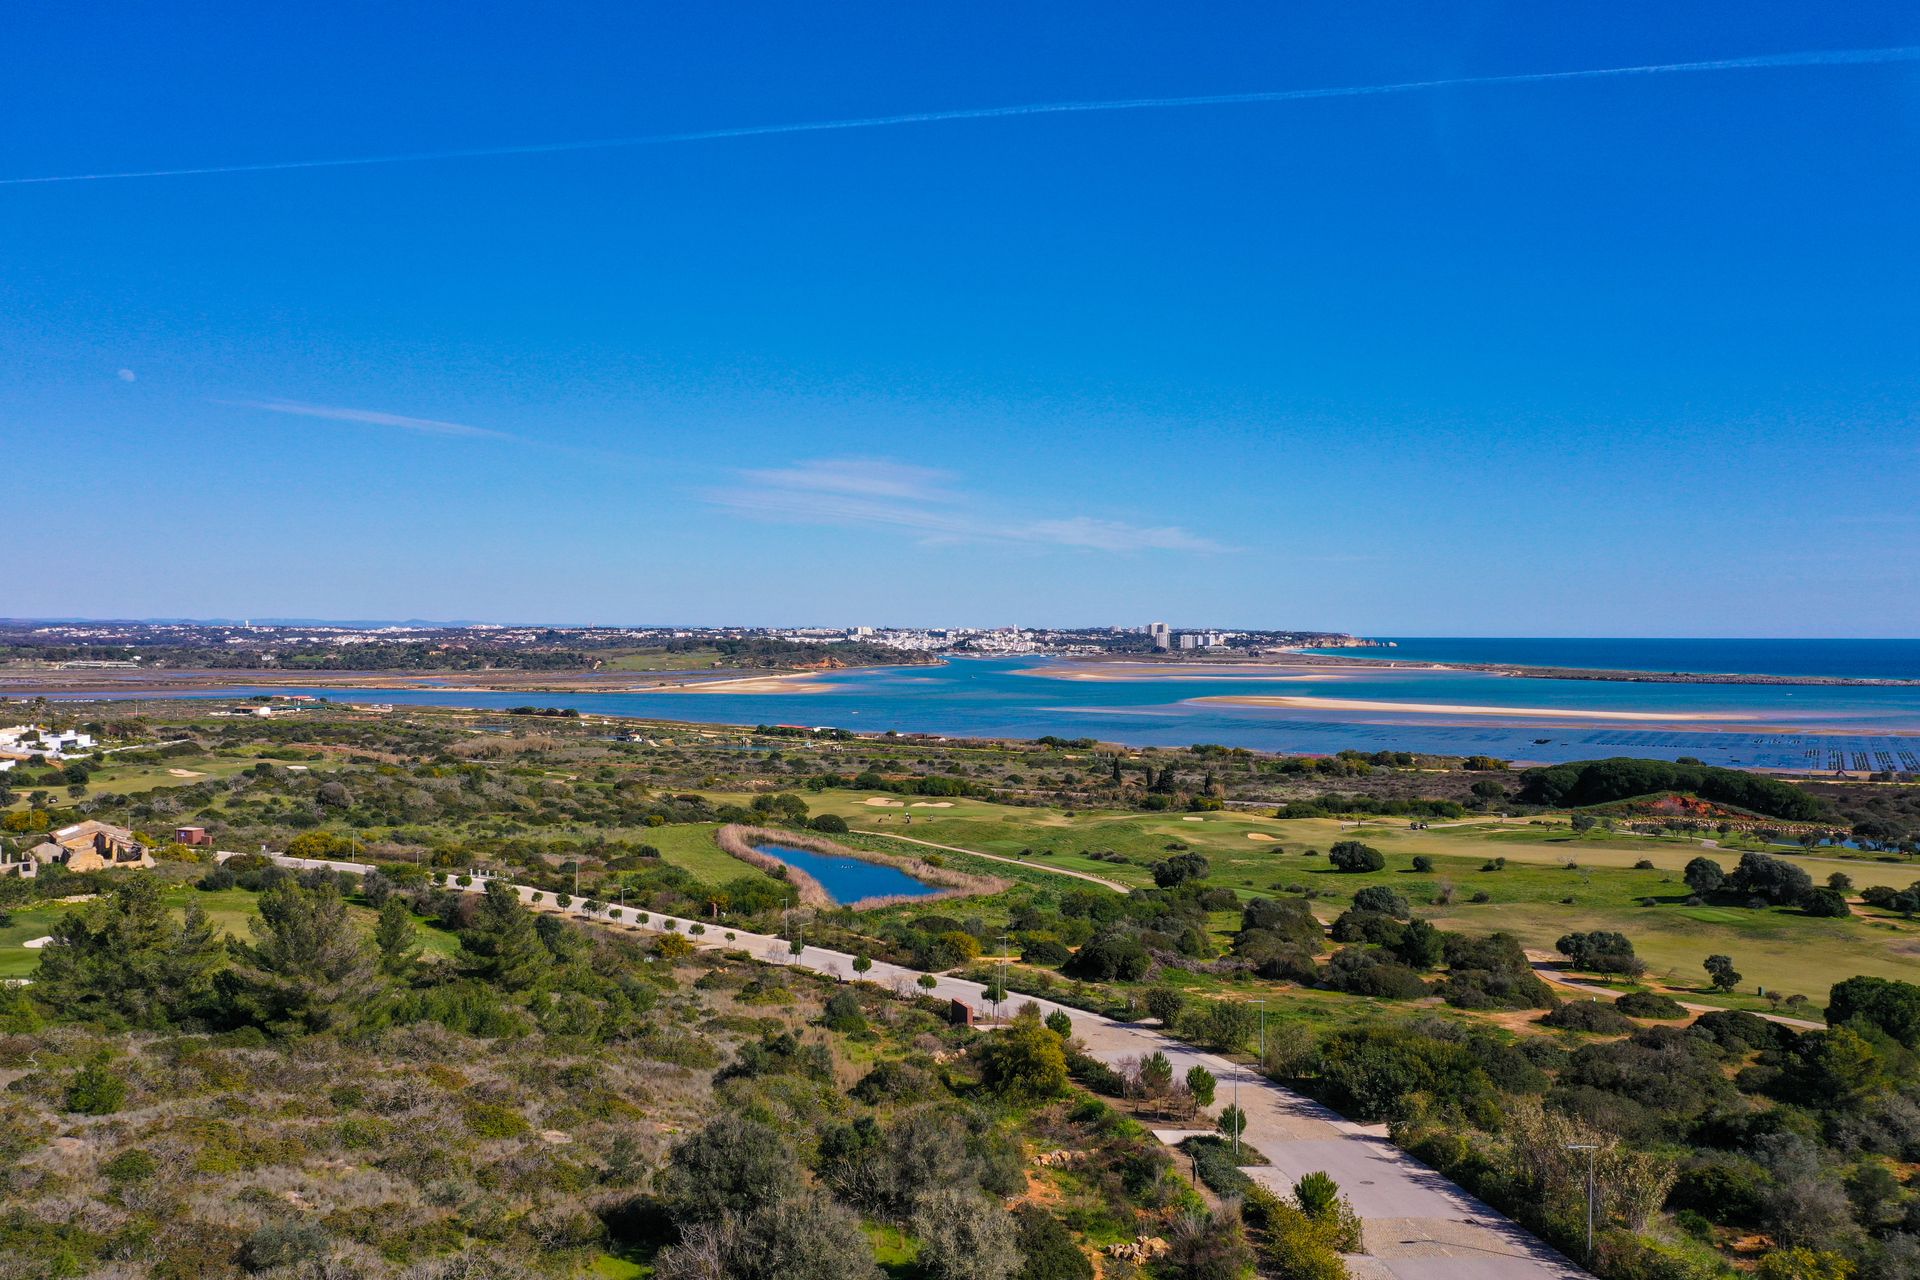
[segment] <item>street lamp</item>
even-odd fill
[[[1587,1156],[1587,1174],[1586,1181],[1587,1203],[1586,1234],[1586,1261],[1590,1267],[1592,1258],[1595,1209],[1595,1153],[1598,1149],[1598,1145],[1589,1143],[1566,1144],[1566,1149],[1579,1152],[1585,1152]]]

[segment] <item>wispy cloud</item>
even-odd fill
[[[1178,526],[1147,526],[1083,515],[1038,517],[992,509],[991,504],[955,487],[950,472],[882,459],[846,458],[799,461],[783,468],[742,470],[736,483],[706,493],[711,503],[753,518],[790,523],[891,530],[912,534],[925,543],[999,542],[1113,552],[1152,550],[1217,553],[1234,549]]]
[[[1335,86],[1181,96],[1047,102],[962,108],[843,119],[763,124],[636,136],[523,144],[480,146],[366,156],[279,160],[245,163],[0,178],[0,186],[255,173],[402,164],[429,161],[547,154],[698,143],[781,135],[924,125],[1032,116],[1274,104],[1313,100],[1411,94],[1443,89],[1534,85],[1649,76],[1871,65],[1920,61],[1920,47],[1798,51],[1718,59]]]
[[[275,413],[337,421],[388,427],[429,435],[510,440],[515,438],[507,433],[456,422],[416,417],[360,408],[322,405],[287,400],[269,399],[265,400],[215,400],[220,404]]]

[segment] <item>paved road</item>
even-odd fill
[[[1356,1280],[1572,1280],[1586,1274],[1534,1236],[1394,1147],[1382,1126],[1363,1126],[1268,1080],[1248,1067],[1167,1038],[1146,1024],[1121,1022],[1042,999],[1033,1000],[1045,1012],[1067,1013],[1090,1054],[1109,1064],[1159,1051],[1166,1053],[1178,1078],[1194,1065],[1203,1065],[1219,1079],[1215,1110],[1237,1101],[1248,1117],[1243,1139],[1271,1162],[1246,1170],[1253,1178],[1283,1193],[1305,1173],[1323,1169],[1340,1182],[1361,1218],[1369,1257],[1354,1260]],[[647,927],[672,927],[699,948],[743,951],[767,963],[796,966],[843,979],[855,979],[850,955],[810,945],[794,956],[788,940],[654,913]],[[919,971],[876,960],[864,978],[905,996],[919,995]],[[987,1009],[982,984],[937,973],[932,994]],[[283,865],[361,872],[373,869],[365,864],[277,857]],[[535,905],[531,887],[514,885],[521,899],[540,910],[556,911],[551,892]],[[467,892],[484,892],[487,877],[476,875]],[[617,920],[631,924],[638,914],[629,908]],[[612,923],[611,908],[603,908],[595,918]],[[688,932],[695,923],[703,923],[704,934]]]

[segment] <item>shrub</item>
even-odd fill
[[[65,1092],[64,1107],[68,1112],[97,1116],[115,1114],[124,1103],[127,1092],[127,1084],[109,1069],[103,1060],[95,1060],[85,1065],[76,1073]]]
[[[1015,1280],[1093,1280],[1094,1273],[1091,1263],[1075,1243],[1071,1232],[1047,1211],[1028,1203],[1015,1212],[1017,1246],[1025,1261]]]
[[[1556,949],[1568,958],[1573,967],[1595,973],[1637,975],[1645,970],[1645,964],[1635,954],[1631,941],[1616,931],[1569,932],[1556,942]]]
[[[1056,967],[1066,963],[1073,954],[1067,946],[1056,938],[1046,936],[1026,939],[1022,944],[1021,959],[1026,964]]]
[[[1385,866],[1384,856],[1377,849],[1357,841],[1342,841],[1333,845],[1328,854],[1330,864],[1343,873],[1362,873],[1382,871]]]
[[[328,1250],[330,1239],[325,1230],[315,1225],[277,1220],[263,1225],[249,1236],[242,1250],[242,1262],[248,1271],[259,1272],[280,1267],[287,1267],[322,1256]]]
[[[1398,919],[1406,919],[1411,913],[1411,908],[1406,898],[1394,889],[1386,886],[1374,885],[1365,887],[1355,893],[1352,905],[1353,911],[1376,913]]]
[[[1061,970],[1069,976],[1093,981],[1136,980],[1145,976],[1151,966],[1151,959],[1142,943],[1135,937],[1124,933],[1108,932],[1097,936],[1081,947]]]
[[[140,1181],[152,1176],[157,1170],[158,1164],[154,1157],[146,1151],[138,1148],[132,1148],[121,1152],[101,1166],[100,1172],[109,1182],[117,1186]]]
[[[477,1100],[468,1102],[464,1108],[464,1119],[470,1131],[482,1139],[502,1139],[522,1136],[530,1131],[531,1126],[519,1112],[505,1105]]]
[[[1827,887],[1818,887],[1810,890],[1799,899],[1800,908],[1809,916],[1825,918],[1843,918],[1851,915],[1851,907],[1842,891]]]
[[[1566,1002],[1538,1019],[1542,1024],[1560,1029],[1599,1034],[1620,1034],[1632,1031],[1634,1027],[1627,1017],[1606,1001],[1593,999]]]
[[[1614,1006],[1619,1012],[1630,1017],[1654,1019],[1682,1019],[1689,1016],[1688,1011],[1676,1000],[1664,994],[1648,992],[1635,992],[1619,997]]]

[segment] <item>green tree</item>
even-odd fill
[[[1364,873],[1381,871],[1385,866],[1385,858],[1377,849],[1357,841],[1342,841],[1334,844],[1328,854],[1330,864],[1338,870],[1347,873]]]
[[[36,998],[58,1016],[113,1025],[158,1028],[194,1018],[207,1010],[223,952],[208,915],[197,903],[190,903],[177,924],[162,901],[160,884],[150,876],[138,876],[116,886],[106,897],[63,917],[52,929],[52,942],[44,949],[32,989]]]
[[[514,888],[498,880],[489,880],[473,923],[461,933],[460,965],[466,972],[510,991],[526,990],[540,982],[552,967],[553,954],[541,938],[534,916],[520,901]]]
[[[1736,970],[1730,957],[1720,954],[1707,956],[1703,966],[1713,987],[1723,992],[1731,992],[1736,989],[1741,981],[1742,975]]]
[[[335,882],[330,879],[309,888],[287,879],[260,895],[256,942],[234,945],[235,967],[224,975],[234,1009],[249,1020],[278,1035],[352,1030],[366,1022],[382,986],[375,957],[351,919]]]
[[[1212,1105],[1216,1094],[1217,1079],[1206,1067],[1196,1064],[1185,1075],[1186,1086],[1197,1108],[1204,1108]]]
[[[379,955],[379,969],[389,976],[398,977],[411,971],[416,961],[421,943],[413,924],[411,912],[401,897],[388,895],[381,905],[374,936]]]
[[[1154,987],[1145,992],[1144,1001],[1148,1013],[1159,1021],[1162,1027],[1172,1027],[1186,1003],[1186,997],[1180,990],[1170,987]]]
[[[983,1082],[992,1091],[1015,1101],[1032,1101],[1056,1097],[1066,1090],[1068,1077],[1064,1051],[1060,1039],[1045,1027],[1034,1004],[1024,1005],[1004,1031],[988,1037],[980,1052]]]
[[[744,1214],[759,1206],[775,1204],[796,1195],[804,1184],[800,1166],[782,1135],[767,1124],[726,1111],[675,1147],[661,1176],[661,1195],[677,1223],[715,1222],[730,1214]]]
[[[1243,1133],[1247,1120],[1244,1111],[1236,1105],[1231,1104],[1224,1108],[1217,1119],[1216,1126],[1220,1133],[1231,1139]]]
[[[1139,1067],[1139,1080],[1142,1091],[1149,1099],[1163,1096],[1172,1087],[1173,1071],[1171,1063],[1163,1052],[1156,1050],[1141,1059]]]

